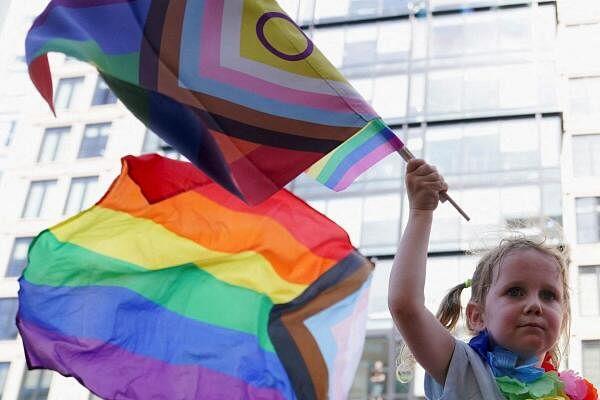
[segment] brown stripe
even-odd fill
[[[366,260],[358,270],[343,281],[334,286],[327,289],[314,299],[302,307],[281,316],[281,320],[295,342],[302,355],[307,367],[315,388],[317,399],[326,399],[328,394],[328,384],[329,380],[327,366],[320,350],[314,338],[304,323],[305,320],[329,307],[345,298],[359,289],[366,280],[371,272],[372,268],[371,264]]]
[[[186,89],[180,87],[178,80],[182,26],[185,10],[186,0],[172,0],[166,13],[161,47],[160,62],[158,68],[158,91],[182,103],[228,118],[242,121],[246,124],[262,128],[268,130],[320,139],[325,139],[342,141],[347,139],[357,132],[360,128],[354,127],[335,127],[276,116],[257,111],[216,97]]]

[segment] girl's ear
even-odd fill
[[[466,307],[466,311],[467,323],[468,328],[475,332],[479,332],[485,329],[484,314],[484,310],[482,306],[469,300],[469,302]]]

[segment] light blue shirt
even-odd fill
[[[438,383],[428,374],[425,375],[425,393],[428,400],[506,400],[498,388],[491,370],[487,364],[483,362],[478,354],[466,343],[459,340],[455,340],[455,345],[444,385],[443,386]]]

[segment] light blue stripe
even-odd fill
[[[199,76],[202,52],[200,38],[204,13],[204,0],[187,1],[184,21],[180,59],[179,83],[182,87],[201,92],[233,102],[261,112],[287,118],[332,126],[351,127],[361,127],[365,125],[364,119],[356,113],[339,113],[316,108],[286,103],[264,97],[241,88]]]
[[[330,373],[334,372],[333,367],[338,352],[337,343],[333,335],[331,328],[338,323],[352,314],[356,308],[356,303],[365,290],[369,289],[371,281],[371,275],[368,280],[355,292],[341,301],[306,320],[305,324],[317,342],[328,367]]]

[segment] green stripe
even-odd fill
[[[191,263],[160,270],[151,271],[132,264],[96,253],[70,243],[61,242],[47,229],[36,238],[29,251],[29,265],[24,272],[25,279],[34,284],[59,287],[64,286],[71,287],[96,285],[101,286],[115,286],[129,289],[170,310],[186,317],[214,325],[255,335],[264,350],[274,352],[274,347],[268,335],[268,325],[269,315],[273,305],[268,297],[253,291],[224,283]]]
[[[94,65],[101,71],[136,85],[139,83],[139,52],[137,52],[121,55],[108,55],[104,53],[95,41],[80,41],[61,39],[54,39],[49,41],[39,50],[34,58],[42,54],[50,52],[61,52],[67,55],[92,64]]]
[[[115,94],[132,113],[146,125],[150,126],[150,112],[149,91],[141,87],[136,84],[132,84],[120,79],[111,76],[107,74],[101,74],[104,80]]]
[[[334,150],[331,157],[323,168],[317,178],[319,182],[323,183],[327,182],[330,177],[334,172],[339,164],[353,151],[378,133],[385,125],[381,119],[379,118],[371,121],[361,130],[349,139],[344,142]]]

